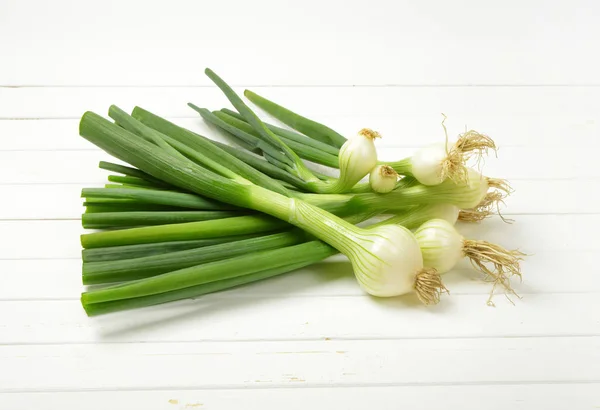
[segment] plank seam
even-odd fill
[[[600,383],[600,380],[584,380],[525,380],[503,381],[484,381],[480,382],[476,381],[456,382],[413,382],[385,383],[339,383],[335,384],[327,383],[306,383],[300,384],[292,382],[267,384],[262,386],[258,384],[239,385],[185,386],[154,386],[126,388],[105,388],[101,387],[95,388],[64,389],[58,388],[46,388],[42,389],[28,388],[0,389],[0,394],[31,393],[67,393],[90,392],[135,392],[158,391],[170,391],[177,390],[181,391],[200,390],[254,390],[277,389],[304,389],[313,388],[317,389],[346,388],[404,387],[443,387],[466,386],[508,386],[531,385],[563,385],[596,384]]]
[[[79,341],[47,342],[26,342],[0,343],[0,348],[4,347],[27,346],[61,346],[118,345],[141,344],[147,345],[152,344],[156,345],[167,344],[229,343],[277,343],[286,342],[303,343],[326,342],[378,342],[401,341],[430,340],[465,340],[522,339],[590,339],[600,338],[600,333],[593,334],[571,334],[567,335],[561,334],[525,335],[500,335],[446,336],[441,335],[437,336],[424,336],[368,337],[364,336],[346,337],[340,336],[336,337],[330,336],[291,339],[287,338],[221,339],[168,340],[160,341],[148,341],[144,340],[132,341]]]

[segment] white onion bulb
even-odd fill
[[[398,179],[398,175],[396,171],[391,167],[387,165],[378,165],[373,168],[370,174],[369,181],[371,187],[374,192],[382,193],[386,193],[392,191],[395,187]]]
[[[440,293],[445,290],[438,272],[431,268],[424,268],[423,258],[419,244],[411,231],[399,225],[390,224],[364,229],[334,218],[324,210],[296,199],[290,199],[291,210],[289,222],[306,230],[336,248],[348,257],[352,264],[354,273],[361,287],[369,294],[380,297],[390,297],[415,292],[421,301],[428,305],[439,302]]]
[[[411,159],[412,169],[413,176],[423,185],[437,185],[443,182],[443,162],[447,159],[448,153],[446,143],[435,143],[421,148],[414,153]]]
[[[342,186],[346,188],[351,188],[370,172],[377,164],[377,155],[374,143],[374,139],[381,136],[376,132],[368,129],[362,129],[353,137],[347,140],[340,149],[339,154],[339,163],[340,175],[339,180]]]
[[[444,273],[452,269],[460,260],[464,256],[463,249],[463,238],[448,221],[441,219],[432,219],[421,225],[415,232],[415,237],[419,244],[423,257],[424,266],[434,267],[440,273]]]
[[[493,140],[489,137],[472,130],[470,130],[459,136],[458,140],[454,143],[437,143],[429,145],[418,150],[411,158],[411,163],[412,173],[418,181],[424,185],[437,185],[448,179],[458,182],[463,181],[468,177],[467,173],[466,164],[467,160],[473,157],[480,157],[490,149],[496,150],[496,146]]]
[[[386,297],[401,295],[414,291],[415,276],[423,267],[423,260],[418,242],[410,231],[398,225],[384,225],[362,233],[357,241],[364,249],[352,256],[348,255],[354,267],[354,271],[361,286],[370,294],[375,296]]]

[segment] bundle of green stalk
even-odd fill
[[[299,115],[247,91],[246,95],[257,105],[292,128],[285,129],[264,123],[212,70],[206,72],[238,111],[224,110],[213,112],[189,104],[207,120],[235,138],[240,147],[221,144],[174,124],[137,106],[130,115],[113,105],[108,112],[114,123],[91,112],[84,113],[80,123],[80,135],[128,165],[101,162],[99,167],[114,172],[105,188],[84,188],[86,212],[82,217],[83,227],[100,231],[81,235],[84,285],[96,285],[82,294],[81,302],[89,316],[190,298],[262,280],[314,264],[340,252],[349,259],[360,287],[373,296],[390,297],[414,293],[424,304],[435,304],[446,289],[440,275],[451,269],[466,256],[494,287],[500,285],[513,294],[509,278],[520,273],[521,254],[484,241],[464,239],[453,226],[458,219],[472,222],[484,219],[510,189],[504,180],[488,178],[465,166],[468,159],[496,147],[489,138],[473,131],[462,135],[454,146],[447,143],[421,149],[411,158],[388,164],[378,163],[374,140],[379,134],[364,128],[349,140],[327,127]],[[339,177],[331,177],[311,170],[304,160],[339,169]],[[369,183],[360,182],[369,174]]]

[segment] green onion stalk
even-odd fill
[[[392,167],[399,175],[413,176],[421,183],[425,185],[436,185],[449,178],[457,182],[464,181],[468,178],[466,163],[470,158],[479,156],[491,149],[496,151],[496,146],[493,140],[489,137],[472,130],[470,130],[459,136],[455,143],[449,143],[447,133],[445,142],[433,144],[417,150],[413,156],[397,161],[384,163]],[[308,119],[247,89],[244,94],[249,100],[272,116],[308,137],[313,138],[334,148],[339,148],[341,142],[345,140],[343,136],[324,125]],[[220,119],[227,121],[229,125],[236,125],[240,127],[245,117],[229,110],[221,110]],[[335,163],[332,159],[324,163],[317,158],[312,161],[335,168]],[[335,155],[334,151],[328,154]]]
[[[159,225],[205,221],[213,220],[237,216],[240,216],[240,212],[230,211],[139,211],[117,212],[102,212],[86,213],[82,214],[82,226],[86,229],[99,229]]]
[[[255,238],[264,235],[263,233],[255,233],[253,234],[222,236],[211,238],[191,240],[156,242],[130,245],[114,246],[90,248],[82,250],[82,257],[83,263],[100,262],[130,259],[141,258],[148,256],[158,255],[185,250],[206,247],[223,243],[238,241],[250,238]]]

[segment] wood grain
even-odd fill
[[[597,158],[600,132],[598,114],[600,60],[596,52],[600,3],[588,0],[557,2],[508,0],[501,3],[463,0],[457,2],[372,0],[213,2],[177,0],[164,4],[139,0],[97,2],[6,0],[0,6],[0,336],[0,408],[14,410],[49,409],[306,409],[507,409],[589,409],[599,406],[600,370],[600,281],[596,262],[600,244],[595,232],[600,229]],[[443,112],[451,138],[470,127],[493,137],[501,149],[482,164],[485,175],[510,179],[516,191],[503,210],[517,221],[508,226],[495,217],[479,225],[459,226],[465,236],[484,239],[531,254],[523,264],[524,282],[514,286],[524,298],[512,305],[499,294],[496,309],[485,306],[489,288],[465,262],[443,278],[451,291],[434,309],[420,306],[413,297],[378,300],[362,294],[343,256],[278,278],[189,301],[90,319],[80,306],[80,188],[104,184],[107,173],[97,169],[97,161],[110,158],[78,136],[78,118],[88,109],[104,115],[111,103],[128,110],[137,104],[211,138],[224,139],[224,135],[202,122],[185,104],[190,101],[215,110],[230,105],[201,72],[209,65],[239,91],[248,88],[349,135],[366,126],[378,130],[385,137],[376,143],[382,159],[398,159],[412,154],[417,147],[445,138],[440,123]]]

